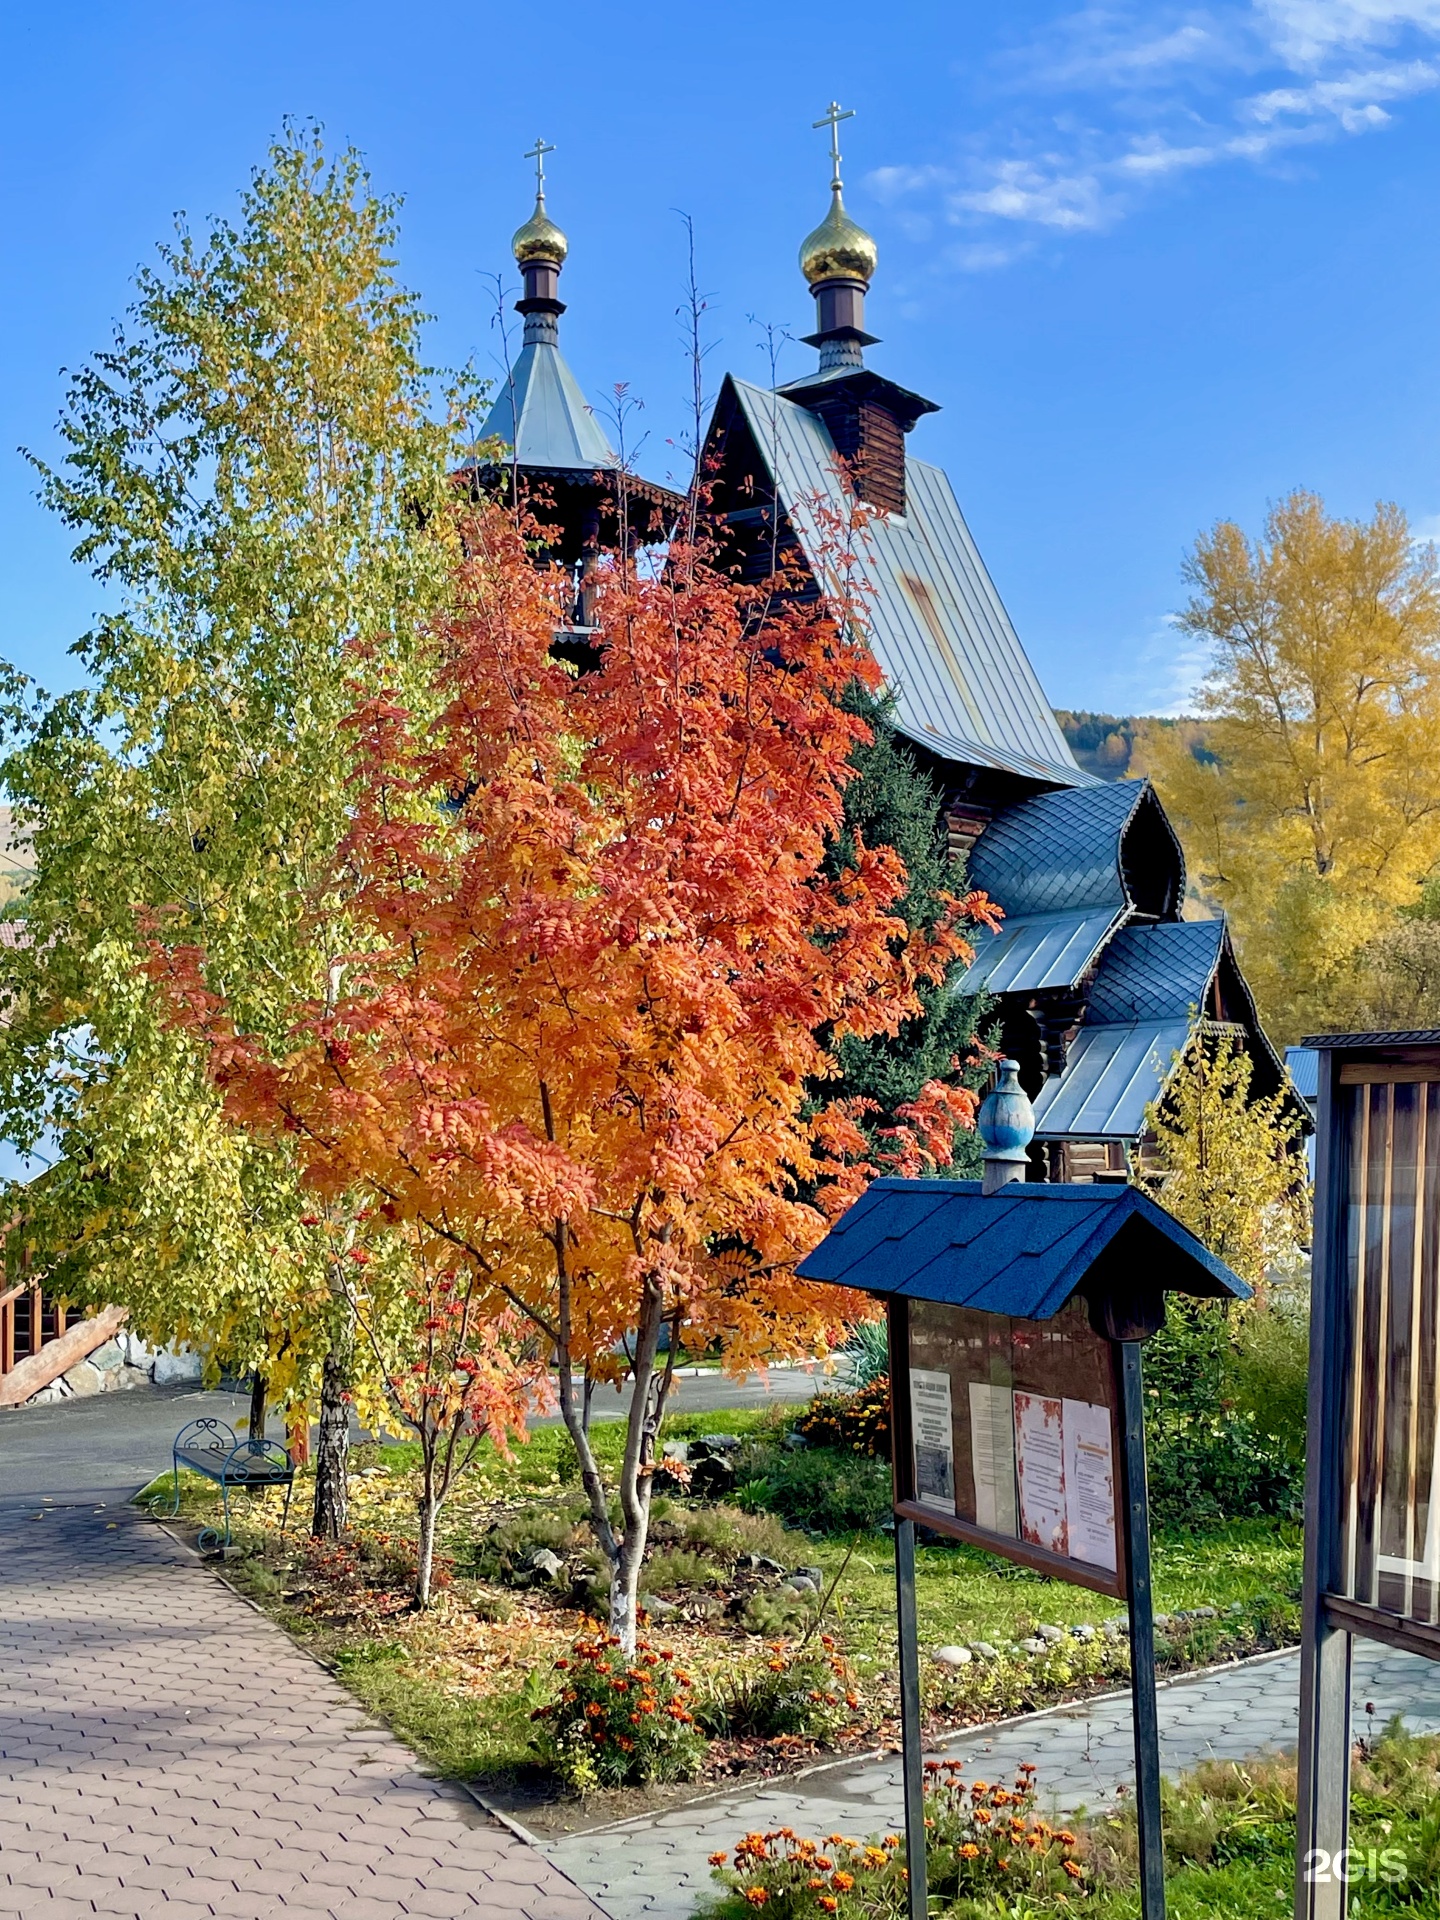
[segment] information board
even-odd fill
[[[897,1501],[925,1525],[1121,1598],[1125,1593],[1120,1510],[1120,1398],[1114,1346],[1091,1329],[1083,1300],[1073,1299],[1049,1321],[1027,1320],[965,1308],[912,1301],[905,1306],[907,1378],[896,1385],[906,1394],[908,1445],[897,1449]]]

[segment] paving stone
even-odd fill
[[[357,1716],[356,1703],[289,1641],[152,1522],[118,1505],[104,1512],[56,1507],[37,1528],[19,1512],[0,1511],[0,1863],[17,1885],[0,1885],[2,1920],[307,1920],[438,1920],[482,1908],[531,1920],[605,1920],[593,1902],[554,1865],[461,1797],[418,1774],[415,1757],[386,1731]]]

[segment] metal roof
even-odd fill
[[[1121,840],[1125,829],[1144,799],[1150,783],[1138,779],[1038,794],[1010,806],[996,816],[976,842],[968,860],[969,883],[990,893],[1011,916],[1022,917],[1084,907],[1123,906],[1128,902],[1121,866]]]
[[[1023,920],[1006,917],[994,933],[978,928],[972,939],[976,957],[959,984],[958,991],[971,995],[983,991],[994,994],[1071,986],[1088,970],[1107,937],[1128,911],[1125,907],[1047,914]]]
[[[508,379],[500,385],[495,403],[482,431],[482,439],[499,438],[510,448],[517,463],[523,466],[590,471],[618,465],[616,455],[557,346],[543,341],[525,344]]]
[[[1197,1012],[1203,1009],[1227,939],[1224,921],[1129,926],[1120,930],[1106,947],[1091,987],[1083,1026],[1069,1049],[1064,1072],[1047,1080],[1035,1102],[1037,1138],[1131,1139],[1143,1131],[1146,1107],[1159,1096],[1189,1038]]]
[[[1226,935],[1224,920],[1132,925],[1120,930],[1106,950],[1092,986],[1087,1009],[1087,1023],[1100,1025],[1188,1018],[1194,1009],[1201,1008],[1221,957]]]
[[[1248,1297],[1250,1289],[1176,1220],[1140,1190],[1131,1186],[1014,1184],[986,1197],[977,1181],[877,1179],[797,1269],[803,1278],[840,1284],[884,1297],[903,1296],[1032,1319],[1049,1319],[1072,1296],[1121,1233],[1123,1262],[1167,1289],[1211,1297]]]
[[[1192,1031],[1189,1018],[1170,1021],[1100,1026],[1082,1025],[1069,1049],[1064,1073],[1047,1079],[1034,1102],[1037,1139],[1132,1139],[1143,1133],[1145,1109],[1160,1094]]]
[[[976,548],[944,472],[907,455],[905,513],[877,515],[868,525],[857,569],[870,598],[869,642],[896,703],[895,723],[903,734],[946,760],[1015,772],[1031,779],[1077,788],[1099,784],[1077,766]],[[844,583],[832,575],[824,507],[849,504],[849,482],[824,423],[805,407],[731,377],[730,382],[760,455],[770,468],[777,496],[823,588],[838,592]]]
[[[1287,1046],[1284,1055],[1285,1065],[1296,1092],[1309,1103],[1318,1101],[1318,1076],[1319,1064],[1317,1052],[1312,1046]]]
[[[1320,1034],[1303,1037],[1303,1047],[1317,1050],[1366,1049],[1404,1045],[1440,1046],[1440,1030],[1433,1029]]]

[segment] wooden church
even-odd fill
[[[772,391],[726,375],[701,454],[716,538],[741,578],[767,579],[780,559],[803,592],[816,592],[831,525],[861,501],[872,511],[861,546],[871,646],[894,700],[894,722],[941,791],[951,848],[966,855],[969,877],[1005,910],[999,932],[982,934],[961,990],[990,996],[1000,1044],[1017,1061],[1037,1115],[1034,1178],[1122,1180],[1144,1134],[1144,1114],[1197,1025],[1237,1034],[1252,1057],[1254,1092],[1267,1095],[1288,1084],[1283,1065],[1262,1029],[1223,920],[1184,920],[1185,870],[1181,845],[1147,779],[1105,782],[1078,767],[973,540],[946,474],[911,451],[912,432],[938,405],[866,364],[865,298],[877,266],[877,245],[844,208],[836,125],[846,115],[831,107],[831,206],[801,248],[800,266],[815,301],[815,370]],[[499,393],[484,431],[509,448],[505,485],[538,490],[557,529],[556,555],[576,572],[575,641],[590,634],[585,582],[601,548],[618,538],[661,540],[685,507],[680,495],[627,475],[560,353],[558,282],[568,243],[545,209],[542,143],[537,143],[537,207],[512,242],[524,278],[522,354]]]

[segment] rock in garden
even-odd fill
[[[741,1569],[765,1575],[775,1576],[784,1575],[785,1569],[778,1562],[764,1555],[752,1552],[741,1556],[738,1564]]]
[[[87,1360],[82,1360],[64,1374],[64,1378],[72,1393],[77,1396],[83,1397],[99,1393],[104,1385],[101,1372]]]
[[[805,1436],[797,1432],[792,1431],[785,1435],[784,1442],[785,1447],[792,1451],[806,1450],[809,1443]]]
[[[639,1607],[654,1619],[658,1619],[673,1615],[678,1611],[677,1605],[657,1596],[643,1594],[639,1596]]]
[[[681,1464],[687,1464],[689,1459],[689,1446],[685,1441],[676,1440],[665,1443],[662,1450],[662,1460],[669,1462],[675,1462]]]
[[[552,1583],[558,1582],[564,1574],[564,1562],[559,1555],[549,1548],[540,1547],[531,1551],[527,1556],[524,1564],[536,1577]]]
[[[1094,1639],[1096,1631],[1093,1625],[1086,1623],[1075,1624],[1071,1629],[1072,1636],[1082,1642],[1088,1642]]]
[[[730,1434],[707,1434],[702,1437],[702,1443],[714,1453],[728,1455],[739,1451],[742,1444],[740,1436]]]
[[[798,1594],[813,1594],[819,1591],[816,1582],[805,1574],[796,1574],[789,1577],[785,1584],[788,1589]]]
[[[1053,1645],[1062,1642],[1067,1636],[1064,1630],[1056,1626],[1050,1625],[1040,1625],[1037,1630],[1038,1637],[1044,1642]]]
[[[936,1648],[931,1658],[938,1664],[954,1667],[962,1667],[971,1663],[972,1657],[970,1649],[962,1645],[948,1645]]]
[[[817,1587],[824,1586],[824,1570],[817,1566],[800,1566],[793,1570],[796,1575],[810,1579]]]
[[[1102,1622],[1101,1631],[1105,1638],[1113,1642],[1128,1637],[1129,1632],[1128,1621],[1118,1616],[1113,1616]]]
[[[1154,1616],[1153,1625],[1156,1632],[1163,1632],[1168,1630],[1177,1623],[1171,1615],[1162,1613]]]
[[[1042,1654],[1048,1651],[1048,1643],[1037,1635],[1023,1639],[1018,1643],[1021,1651],[1031,1655]]]
[[[1208,1605],[1202,1605],[1189,1610],[1188,1617],[1199,1620],[1213,1619],[1217,1617],[1217,1609]]]
[[[989,1642],[971,1642],[969,1651],[979,1660],[988,1662],[997,1660],[1001,1657],[998,1649]]]

